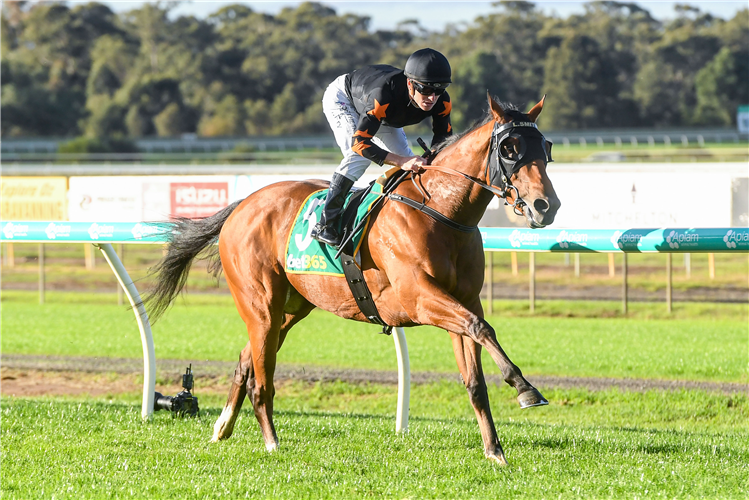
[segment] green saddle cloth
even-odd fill
[[[337,249],[313,239],[311,235],[312,229],[320,219],[328,189],[323,189],[312,193],[304,202],[297,215],[287,240],[285,268],[287,273],[298,274],[318,274],[343,276],[344,274],[340,259],[334,259]],[[374,202],[381,197],[383,186],[380,182],[381,178],[374,183],[370,192],[366,195],[358,206],[352,227],[356,227],[366,215]],[[363,237],[372,221],[368,221],[362,230],[355,234],[352,242],[354,250],[353,256],[359,251]],[[354,194],[352,191],[346,198],[346,207]]]

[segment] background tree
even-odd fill
[[[723,47],[719,53],[701,70],[697,73],[695,81],[697,104],[693,121],[697,123],[720,125],[736,125],[736,110],[739,105],[749,102],[749,48],[740,49],[728,47]]]
[[[500,1],[473,22],[436,31],[413,20],[404,21],[390,30],[372,31],[368,17],[337,13],[335,7],[309,2],[269,15],[240,4],[221,7],[205,19],[174,15],[172,2],[145,3],[136,9],[117,15],[100,2],[69,6],[63,3],[3,2],[0,32],[0,133],[4,136],[86,136],[93,138],[152,135],[174,136],[187,132],[212,135],[315,134],[327,129],[320,102],[323,91],[337,76],[369,64],[386,63],[402,68],[412,51],[429,46],[446,53],[455,72],[450,92],[453,101],[454,127],[460,131],[484,115],[487,91],[525,110],[545,93],[550,95],[541,123],[550,128],[733,125],[738,105],[749,103],[747,80],[749,36],[749,8],[726,20],[715,18],[694,7],[677,5],[676,18],[663,25],[639,4],[614,1],[594,1],[585,5],[585,12],[564,18],[541,13],[531,1]],[[429,135],[426,121],[413,132]]]
[[[621,110],[617,100],[619,89],[615,67],[608,53],[593,39],[584,35],[573,34],[565,39],[559,47],[552,47],[548,53],[545,66],[545,87],[543,93],[550,96],[541,119],[544,126],[556,129],[581,129],[605,126],[622,126],[617,118]]]
[[[667,25],[661,37],[649,46],[634,86],[634,97],[640,106],[642,120],[649,126],[664,126],[695,125],[699,123],[695,114],[697,99],[695,84],[696,74],[720,51],[721,41],[714,33],[715,27],[723,22],[708,15],[700,15],[698,9],[677,6],[681,15],[675,20]]]
[[[485,107],[487,90],[501,99],[515,104],[522,108],[532,102],[537,102],[540,97],[544,74],[544,59],[550,41],[538,34],[549,20],[532,2],[514,1],[501,1],[493,4],[499,12],[477,18],[471,27],[456,35],[455,44],[443,42],[448,48],[445,52],[461,78],[454,79],[461,101],[455,101],[454,111],[460,109],[458,125],[466,125],[480,118]],[[462,108],[462,101],[469,99],[467,108]]]

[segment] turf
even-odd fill
[[[698,391],[630,393],[617,392],[550,391],[551,406],[526,412],[518,409],[508,388],[490,388],[499,434],[511,465],[504,469],[484,459],[480,435],[464,391],[458,383],[443,382],[415,387],[409,433],[394,435],[392,412],[395,389],[389,386],[336,384],[292,384],[278,388],[276,422],[281,442],[281,452],[266,454],[255,418],[247,409],[240,415],[233,438],[214,445],[207,442],[220,409],[209,398],[200,404],[204,409],[199,420],[181,420],[157,413],[150,424],[140,423],[137,400],[32,400],[4,398],[2,402],[2,498],[203,498],[207,497],[254,498],[506,498],[599,498],[603,497],[744,498],[749,484],[749,405],[746,396],[726,396]]]
[[[697,304],[698,316],[687,319],[654,320],[619,318],[610,319],[542,317],[488,318],[496,329],[500,342],[513,360],[527,374],[708,380],[733,382],[747,381],[747,350],[749,346],[749,328],[745,320],[732,318],[741,316],[742,305],[724,306],[735,313],[716,319],[704,319]],[[124,306],[62,302],[37,305],[28,293],[5,292],[2,311],[2,353],[138,358],[142,356],[141,341],[132,311]],[[322,311],[316,311],[291,332],[279,355],[280,363],[383,370],[397,370],[392,338],[378,334],[376,326],[342,320]],[[247,341],[245,327],[227,297],[195,297],[179,302],[153,329],[157,358],[234,361]],[[406,330],[412,371],[456,372],[449,336],[443,331],[428,326]],[[484,352],[486,373],[499,373],[491,359]]]
[[[207,443],[226,395],[195,389],[202,411],[199,419],[180,420],[158,411],[149,424],[140,421],[140,394],[136,391],[99,398],[2,398],[0,429],[0,495],[4,498],[363,498],[542,498],[553,497],[576,498],[745,498],[749,485],[749,401],[746,394],[726,395],[695,390],[631,392],[541,388],[551,405],[539,409],[519,410],[511,387],[489,385],[489,395],[498,432],[511,466],[502,468],[483,458],[481,437],[464,388],[455,380],[412,386],[409,434],[394,435],[395,387],[391,385],[287,382],[277,386],[275,421],[281,443],[280,453],[266,454],[256,420],[247,402],[231,439],[217,444]],[[539,309],[540,317],[530,316],[512,303],[498,302],[503,314],[489,318],[507,352],[526,373],[747,382],[748,331],[745,305],[685,305],[672,317],[665,317],[648,305],[639,305],[628,318],[596,318],[608,306],[597,303],[548,303]],[[112,295],[49,293],[47,305],[39,306],[34,293],[4,292],[2,298],[2,353],[141,357],[141,345],[132,310],[112,304]],[[228,297],[199,295],[178,303],[154,328],[157,358],[234,359],[246,340],[245,329]],[[293,330],[279,357],[282,363],[395,370],[392,339],[375,333],[376,328],[317,312]],[[456,373],[448,335],[432,328],[407,330],[412,369]],[[490,359],[484,359],[487,372],[497,372]]]

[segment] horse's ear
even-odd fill
[[[535,122],[542,111],[546,96],[545,94],[540,101],[527,113],[530,119],[534,122]]]
[[[504,123],[505,121],[505,117],[503,109],[501,108],[491,96],[487,90],[487,96],[491,111],[496,121]]]

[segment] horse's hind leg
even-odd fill
[[[253,383],[254,374],[253,371],[250,342],[246,346],[241,352],[239,361],[235,369],[234,376],[227,401],[220,416],[214,426],[214,433],[211,442],[216,442],[219,440],[228,438],[232,435],[235,423],[240,411],[249,386]]]
[[[252,396],[255,389],[255,381],[251,343],[250,341],[242,351],[237,365],[227,401],[221,414],[214,427],[213,442],[230,437],[233,432],[234,425],[241,409],[245,396],[249,394],[254,406],[256,399]],[[297,301],[295,313],[286,313],[280,331],[277,350],[279,350],[289,330],[297,323],[304,318],[316,307],[305,301],[301,303]]]
[[[261,427],[267,451],[275,451],[278,447],[278,439],[272,417],[273,409],[273,401],[275,393],[274,380],[274,375],[276,364],[276,355],[286,337],[289,329],[306,316],[314,309],[313,305],[305,301],[303,305],[293,313],[283,313],[283,323],[278,330],[271,330],[265,335],[251,335],[250,339],[254,369],[255,367],[253,382],[248,388],[248,394],[253,405],[256,417]]]
[[[469,338],[450,332],[456,360],[459,369],[471,403],[474,409],[480,429],[484,445],[485,455],[489,459],[497,462],[502,465],[508,465],[497,434],[491,413],[486,384],[481,363],[481,346]]]

